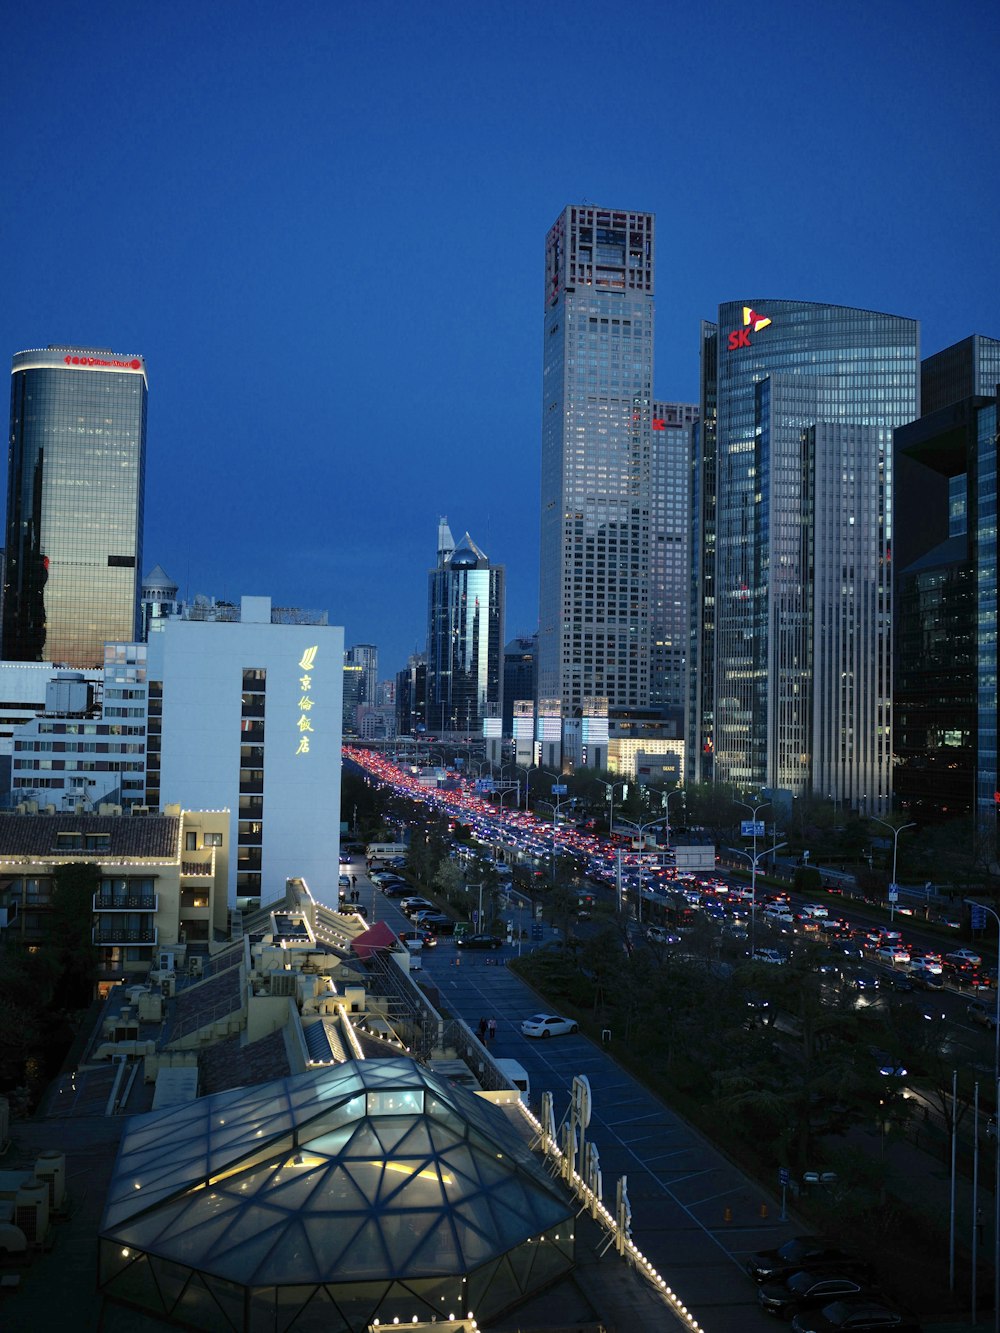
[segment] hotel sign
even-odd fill
[[[314,732],[311,716],[315,703],[311,694],[318,645],[313,645],[305,650],[297,666],[303,673],[299,678],[300,695],[298,706],[300,711],[297,723],[298,739],[297,755],[310,753],[310,737]]]

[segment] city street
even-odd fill
[[[756,1287],[742,1269],[747,1254],[778,1245],[804,1227],[779,1221],[780,1201],[765,1195],[691,1128],[616,1064],[612,1051],[604,1052],[581,1034],[531,1041],[518,1031],[521,1020],[547,1007],[504,963],[514,949],[463,954],[447,936],[435,948],[422,950],[422,973],[440,989],[443,1007],[475,1029],[481,1017],[497,1019],[497,1035],[491,1050],[494,1057],[518,1059],[530,1075],[532,1108],[537,1111],[543,1091],[554,1093],[557,1122],[566,1109],[573,1076],[585,1073],[593,1089],[593,1119],[588,1133],[600,1152],[605,1204],[613,1205],[617,1177],[627,1175],[635,1240],[703,1326],[713,1333],[746,1333],[773,1328],[773,1322],[758,1307]],[[385,918],[394,929],[404,929],[410,924],[394,902],[375,891],[366,877],[358,874],[370,920]]]

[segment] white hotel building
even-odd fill
[[[271,599],[265,597],[243,597],[238,623],[167,619],[149,641],[149,682],[162,684],[159,803],[231,812],[229,899],[231,906],[279,894],[289,876],[302,877],[319,900],[336,906],[339,847],[344,629],[323,624],[272,623]],[[151,765],[154,735],[150,729]]]

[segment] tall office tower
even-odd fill
[[[358,710],[362,704],[363,678],[363,668],[349,659],[349,653],[345,652],[343,668],[342,707],[342,728],[344,737],[356,737],[358,733]]]
[[[396,717],[396,735],[407,736],[426,731],[426,677],[427,673],[426,658],[424,654],[413,654],[408,659],[407,666],[397,673],[395,697]]]
[[[570,205],[549,230],[546,247],[542,438],[538,698],[559,701],[563,718],[581,711],[585,697],[607,697],[610,708],[646,705],[649,693],[651,424],[654,296],[654,217],[650,214]]]
[[[700,387],[699,419],[693,429],[690,502],[690,568],[689,635],[687,665],[687,720],[685,728],[685,771],[688,782],[711,782],[714,777],[714,654],[715,614],[716,452],[718,337],[716,324],[703,320],[701,327]]]
[[[653,401],[651,427],[650,588],[650,706],[664,710],[678,724],[678,734],[683,734],[687,689],[686,674],[690,588],[690,476],[694,429],[698,421],[698,405]]]
[[[378,672],[378,647],[371,644],[359,644],[349,648],[345,656],[350,663],[362,668],[360,703],[371,706],[377,705]]]
[[[501,698],[501,658],[504,615],[505,573],[503,566],[494,566],[466,532],[458,547],[449,551],[438,543],[438,567],[429,573],[429,610],[428,615],[426,725],[434,733],[479,734],[490,703],[499,706]]]
[[[895,586],[894,676],[894,793],[908,815],[919,822],[940,821],[971,815],[995,845],[997,816],[994,795],[1000,788],[996,633],[998,597],[996,541],[997,487],[997,431],[1000,418],[1000,341],[976,335],[923,360],[921,369],[922,417],[894,432],[894,489],[897,529],[893,563]]]
[[[701,713],[699,744],[714,749],[714,778],[751,792],[765,787],[830,796],[874,812],[886,809],[891,793],[891,560],[892,430],[918,415],[918,326],[912,319],[805,302],[756,300],[726,303],[718,312],[715,382],[707,386],[709,401],[715,400],[714,664],[712,733],[706,737]],[[712,507],[704,495],[694,497],[697,514]]]
[[[138,639],[142,545],[147,383],[144,359],[103,350],[49,345],[48,349],[20,352],[13,357],[9,454],[2,650],[6,660],[53,662],[78,667],[103,667],[105,641],[133,641]]]
[[[536,667],[537,635],[521,635],[509,641],[504,647],[503,662],[503,689],[502,734],[509,737],[513,735],[514,700],[534,700]]]

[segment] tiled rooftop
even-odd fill
[[[83,815],[63,812],[52,815],[46,814],[29,815],[3,814],[0,818],[0,857],[20,856],[45,858],[56,855],[78,860],[99,860],[104,856],[166,859],[177,857],[180,819],[172,816],[113,816]],[[96,835],[107,835],[101,837],[99,846],[93,845]]]
[[[200,1092],[205,1095],[243,1086],[251,1086],[291,1074],[282,1029],[251,1043],[245,1044],[242,1034],[219,1042],[199,1053]]]

